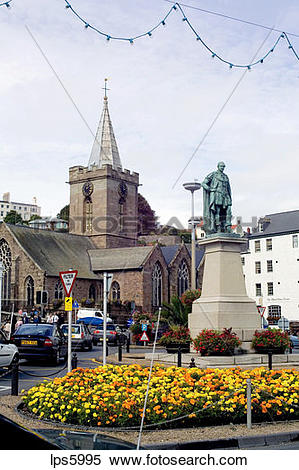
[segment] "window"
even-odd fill
[[[178,270],[178,296],[181,296],[189,287],[189,273],[186,261],[182,260]]]
[[[25,281],[25,292],[26,296],[27,306],[33,306],[34,304],[34,281],[32,277],[30,276],[28,276]]]
[[[255,241],[255,252],[260,252],[261,250],[260,240],[256,240],[258,241]]]
[[[272,249],[272,239],[266,239],[266,249],[267,251],[271,251]]]
[[[244,265],[245,265],[245,257],[241,257],[241,264]]]
[[[267,285],[267,289],[268,295],[273,295],[274,291],[273,290],[273,282],[268,282]]]
[[[257,283],[256,286],[256,297],[258,297],[262,296],[261,284],[259,283]]]
[[[94,284],[92,284],[91,286],[90,284],[89,291],[89,297],[90,301],[92,298],[94,302],[96,299],[96,288]]]
[[[273,272],[273,264],[272,260],[267,260],[267,272]]]
[[[63,286],[61,282],[62,281],[58,281],[55,286],[54,295],[55,299],[63,299],[64,295],[64,291]]]
[[[261,263],[262,262],[259,261],[255,262],[255,272],[256,274],[260,274],[261,272]]]
[[[112,297],[112,301],[116,301],[120,300],[120,286],[118,282],[114,281],[111,286]]]
[[[152,306],[157,307],[161,306],[162,302],[162,270],[161,265],[157,262],[154,267],[153,271],[152,272]]]
[[[273,319],[278,320],[280,317],[281,319],[281,306],[279,305],[270,305],[268,308],[268,315],[269,315],[267,319],[269,322],[269,316],[273,321]],[[271,324],[273,324],[272,322]]]
[[[298,248],[298,235],[293,235],[292,238],[292,244],[293,248]]]
[[[3,211],[1,211],[1,216],[3,216]]]
[[[11,276],[12,260],[11,251],[7,242],[3,238],[0,241],[0,260],[3,264],[3,268],[2,291],[2,302],[5,306],[9,305],[10,298],[11,282]]]

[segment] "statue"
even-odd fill
[[[224,172],[225,165],[224,162],[219,162],[217,166],[217,170],[207,175],[202,183],[203,193],[203,227],[206,233],[207,234],[223,232],[227,233],[231,233],[231,221],[232,215],[231,210],[232,202],[230,185],[228,176]]]

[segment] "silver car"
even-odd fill
[[[19,353],[18,349],[14,344],[10,344],[1,330],[0,332],[0,368],[5,367],[12,367],[15,362],[16,364],[19,360]]]
[[[86,348],[89,350],[92,350],[93,344],[93,338],[88,328],[85,324],[80,323],[78,324],[72,324],[71,329],[72,327],[71,334],[71,338],[72,348],[73,346],[75,350],[79,348],[83,350]],[[62,325],[61,326],[61,331],[65,334],[63,335],[68,336],[68,324],[64,324]]]

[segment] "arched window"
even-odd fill
[[[112,301],[116,301],[120,300],[120,286],[118,282],[114,281],[113,283],[112,281],[111,289],[112,297]]]
[[[162,302],[162,270],[161,266],[159,262],[157,262],[154,267],[153,271],[152,272],[152,306],[157,307],[161,306]]]
[[[0,241],[0,261],[2,262],[3,268],[2,291],[2,299],[3,305],[8,305],[10,300],[11,280],[11,274],[12,260],[11,251],[7,242],[3,238]]]
[[[28,276],[25,281],[25,291],[27,306],[33,306],[34,304],[34,281],[32,277],[30,276]]]
[[[64,295],[64,291],[63,286],[61,282],[62,281],[58,281],[55,286],[54,294],[54,298],[57,299],[63,299]]]
[[[182,260],[182,261],[179,266],[178,273],[178,296],[181,296],[189,287],[189,273],[187,264],[185,260]]]
[[[89,297],[90,301],[92,298],[95,302],[96,300],[96,288],[94,284],[91,284],[89,288]]]

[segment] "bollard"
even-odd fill
[[[268,366],[269,370],[272,370],[272,352],[268,352]]]
[[[127,338],[126,343],[126,352],[129,353],[130,351],[130,334]]]
[[[118,346],[118,361],[121,362],[122,362],[122,346],[120,343]]]
[[[247,428],[250,429],[252,428],[252,424],[251,407],[251,379],[249,378],[250,379],[246,379],[247,389]]]
[[[71,364],[72,370],[77,368],[78,359],[76,353],[73,353],[71,361]]]
[[[18,396],[18,388],[19,370],[19,364],[17,361],[15,364],[14,362],[12,368],[11,373],[12,371],[11,380],[11,395],[14,396]]]
[[[109,350],[108,349],[108,342],[106,339],[106,357],[108,357]]]
[[[177,363],[178,367],[181,367],[182,365],[182,355],[180,345],[178,349],[178,354]]]
[[[192,356],[189,366],[189,368],[193,368],[196,367],[195,360]]]

